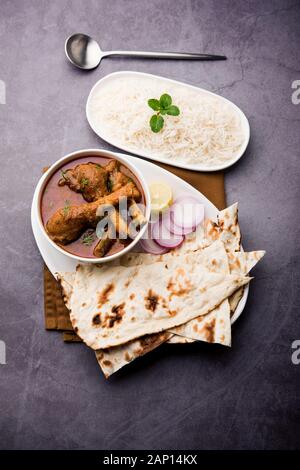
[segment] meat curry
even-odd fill
[[[49,180],[44,190],[41,201],[41,210],[42,220],[47,233],[52,240],[65,250],[80,257],[91,258],[108,256],[120,251],[131,242],[135,235],[132,226],[138,231],[146,222],[144,214],[145,201],[141,185],[129,169],[116,160],[103,157],[91,156],[77,159],[63,166],[54,173]],[[126,201],[128,210],[124,218],[124,210],[120,211],[120,203]],[[105,222],[108,217],[108,222],[104,229],[98,230],[100,221]],[[109,206],[114,210],[105,211]],[[107,216],[104,220],[104,212]]]

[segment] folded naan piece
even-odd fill
[[[217,225],[211,220],[206,221],[205,226],[211,228],[206,230],[206,240],[218,239],[224,242],[229,260],[230,273],[248,274],[260,259],[264,256],[265,252],[261,251],[249,252],[250,253],[235,251],[240,249],[240,231],[238,223],[238,208],[236,203],[228,208],[220,212]],[[215,333],[209,337],[214,338],[214,342],[219,342],[220,344],[229,345],[229,335],[227,334],[229,326],[228,311],[228,304],[225,308],[225,300],[220,313],[218,311],[218,319],[223,313],[222,322],[224,329],[224,333],[218,334]],[[243,295],[244,286],[232,293],[228,300],[230,308],[230,319]],[[178,334],[180,333],[187,336],[190,335],[190,339],[205,341],[203,335],[199,335],[197,331],[193,330],[189,324],[178,329]],[[183,342],[177,334],[168,340],[169,343]],[[195,240],[189,243],[189,249],[199,246]],[[213,325],[218,325],[217,314]],[[213,317],[213,312],[210,312],[209,316]],[[203,323],[206,318],[202,318]],[[194,320],[191,323],[193,326]]]
[[[228,299],[225,299],[223,302],[206,315],[200,316],[184,324],[167,331],[174,333],[174,336],[167,341],[173,344],[180,341],[182,337],[189,340],[189,342],[198,341],[221,344],[227,346],[231,346],[231,332],[230,309]]]
[[[240,231],[238,226],[237,207],[237,203],[221,212],[216,221],[208,220],[205,225],[206,231],[201,225],[196,232],[189,235],[180,248],[160,257],[143,253],[142,254],[132,253],[125,255],[120,259],[120,263],[125,266],[135,266],[141,264],[149,264],[180,255],[184,253],[202,248],[212,243],[213,239],[221,238],[225,241],[227,248],[235,249],[240,240]],[[227,313],[228,309],[227,301],[224,302],[216,313],[216,318],[213,318],[214,314],[210,314],[207,325],[212,334],[206,335],[206,326],[204,318],[201,322],[201,327],[193,324],[189,325],[187,329],[193,332],[193,338],[204,341],[208,339],[228,345],[231,341],[230,336],[230,325],[228,328],[228,317]],[[159,338],[152,338],[152,344],[160,345]],[[176,342],[176,337],[172,336],[169,341]],[[178,341],[182,343],[182,337],[178,337]],[[215,331],[212,331],[212,323],[215,327]],[[125,358],[126,348],[124,344],[125,351],[123,355]],[[140,350],[139,344],[135,350]],[[194,334],[198,331],[198,335]]]
[[[237,223],[237,204],[234,205],[220,212],[217,222],[208,220],[205,224],[205,227],[213,227],[205,239],[203,226],[198,227],[197,231],[189,235],[179,249],[174,250],[166,255],[160,256],[145,254],[129,253],[120,258],[121,264],[128,266],[133,266],[139,264],[150,264],[159,261],[163,261],[164,257],[174,256],[208,246],[212,242],[212,238],[217,238],[216,234],[221,238],[222,230],[226,230],[227,234],[223,239],[226,243],[227,249],[239,247],[240,239],[240,233],[239,228],[235,230]],[[103,371],[106,376],[110,375],[139,356],[148,352],[163,343],[170,336],[167,343],[185,343],[194,342],[194,339],[163,332],[163,334],[156,334],[148,335],[143,338],[138,338],[122,345],[95,352],[99,363]],[[218,308],[203,317],[198,319],[198,325],[192,330],[193,334],[198,340],[214,342],[219,342],[222,344],[230,344],[230,327],[228,319],[228,302],[226,299]],[[67,283],[66,288],[74,283],[75,273],[64,273]],[[236,292],[243,291],[243,287]],[[235,294],[229,298],[234,298]],[[116,265],[120,263],[113,263]]]
[[[126,268],[122,266],[117,267],[82,265],[78,265],[71,301],[71,311],[70,316],[74,330],[83,340],[87,345],[94,349],[107,348],[125,343],[135,338],[169,329],[186,322],[198,316],[206,314],[218,305],[238,288],[248,283],[250,278],[238,275],[230,275],[223,272],[215,272],[216,264],[215,254],[220,248],[221,242],[216,242],[209,247],[189,255],[180,256],[168,261],[158,262],[151,265],[143,265]]]
[[[143,253],[129,253],[120,258],[120,263],[125,266],[133,266],[143,264],[151,264],[155,262],[167,260],[171,258],[202,249],[210,245],[216,240],[222,240],[228,254],[240,249],[240,242],[241,236],[238,221],[238,204],[236,203],[220,212],[216,220],[207,219],[203,225],[198,226],[197,230],[187,236],[180,247],[164,255],[159,256]],[[215,313],[210,312],[207,320],[204,318],[198,320],[201,325],[195,319],[188,323],[172,330],[174,334],[167,342],[173,344],[177,342],[183,343],[182,336],[188,337],[190,342],[195,340],[215,342],[229,346],[231,342],[230,307],[226,299]],[[225,252],[223,252],[223,262],[219,267],[220,269],[224,268],[225,272],[229,273],[228,261]],[[211,331],[208,336],[207,330]],[[241,288],[242,293],[243,295],[243,288]]]
[[[238,223],[238,204],[236,203],[220,212],[216,220],[207,219],[203,225],[198,226],[197,230],[186,237],[182,245],[178,248],[164,255],[159,256],[143,253],[137,253],[131,252],[121,257],[120,262],[123,266],[134,266],[144,264],[151,264],[155,262],[162,261],[207,247],[215,240],[223,240],[227,252],[238,250],[240,246],[240,231]],[[201,319],[201,328],[192,320],[190,324],[178,329],[178,333],[179,337],[173,336],[167,341],[172,343],[183,342],[182,337],[190,335],[189,341],[190,343],[192,338],[196,340],[207,341],[207,337],[213,342],[219,342],[225,345],[231,345],[230,309],[227,301],[225,301],[221,308],[216,312],[215,319],[213,313],[211,313],[206,325],[205,319]],[[212,331],[211,325],[215,326],[210,335],[206,335],[206,326]]]
[[[187,237],[183,245],[183,250],[188,252],[197,250],[209,245],[215,240],[219,240],[223,241],[227,253],[233,252],[240,249],[241,235],[238,220],[238,202],[219,212],[216,220],[208,219],[204,221],[204,226],[199,226],[196,231]],[[209,337],[215,342],[226,345],[231,345],[231,333],[229,338],[229,331],[231,332],[231,328],[229,324],[230,320],[230,314],[228,315],[228,301],[230,305],[230,298],[225,301],[221,308],[214,317],[213,311],[209,315],[214,318],[213,324],[215,328]],[[205,341],[205,336],[198,331],[205,332],[205,325],[203,325],[201,330],[192,329],[194,320],[191,325],[187,325],[181,329],[178,333],[185,334],[189,334],[193,333],[194,340],[198,340]],[[178,335],[175,335],[167,341],[174,343],[183,341]],[[220,332],[220,324],[223,326],[224,332]],[[238,290],[243,294],[243,287]],[[200,321],[205,322],[204,318]]]
[[[265,251],[261,250],[260,251],[246,252],[242,252],[228,253],[228,257],[230,270],[231,273],[243,274],[245,275],[249,273],[261,258],[265,255]],[[229,298],[230,311],[232,316],[236,309],[243,295],[244,291],[244,286],[234,292]]]
[[[115,372],[137,358],[151,351],[172,337],[172,334],[164,330],[163,332],[149,335],[133,340],[128,343],[113,347],[108,349],[95,351],[97,360],[106,378],[107,378]],[[70,310],[70,302],[76,274],[75,272],[63,272],[57,273],[57,277],[62,289],[64,301],[68,309]]]
[[[238,203],[236,203],[221,211],[220,212],[217,218],[217,222],[209,219],[205,225],[205,238],[211,241],[216,240],[221,240],[224,244],[227,251],[232,252],[240,250],[240,245],[241,237],[239,225],[238,220]]]
[[[176,335],[182,336],[191,339],[215,343],[219,343],[227,346],[231,346],[231,333],[230,310],[228,299],[226,299],[212,311],[204,316],[200,316],[191,320],[188,322],[169,330]],[[229,275],[230,273],[229,269],[228,256],[223,242],[217,241],[212,245],[216,247],[215,254],[212,264],[213,265],[208,267],[211,272],[221,272],[225,275]]]
[[[163,331],[164,332],[144,336],[131,341],[122,345],[95,351],[97,360],[106,378],[111,375],[137,358],[153,350],[165,342],[172,343],[175,337],[174,343],[190,343],[196,340],[186,337],[180,336],[176,336],[169,332]],[[199,317],[193,330],[192,337],[197,333],[197,340],[209,342],[218,342],[229,345],[230,343],[230,319],[228,301],[226,300],[209,314]],[[69,304],[75,277],[75,273],[60,273],[58,276],[63,290],[64,298],[67,307],[69,308]],[[191,329],[193,323],[189,322]]]
[[[172,334],[165,331],[162,332],[141,337],[124,344],[106,349],[99,349],[95,351],[97,360],[106,378],[107,378],[114,373],[137,358],[153,350],[172,337]]]
[[[230,313],[227,300],[225,300],[215,309],[206,315],[193,320],[172,331],[177,331],[177,335],[172,335],[165,332],[163,335],[157,334],[149,335],[144,339],[140,338],[124,345],[100,351],[96,353],[97,357],[104,372],[107,376],[138,357],[154,349],[167,340],[170,343],[189,343],[197,340],[200,341],[218,343],[229,346],[231,342]],[[242,252],[228,253],[229,264],[231,273],[237,273],[248,274],[250,271],[264,255],[265,251],[256,251],[252,252]],[[65,296],[65,302],[68,308],[70,294],[75,277],[75,273],[62,273],[59,277]],[[219,267],[224,266],[226,270],[226,260],[219,260]],[[239,288],[230,298],[230,303],[241,290]],[[219,252],[219,259],[222,253]],[[186,336],[177,336],[181,334]]]
[[[231,346],[231,316],[232,308],[235,309],[243,293],[243,287],[233,293],[229,298],[222,302],[222,304],[205,316],[194,319],[185,324],[170,330],[173,333],[191,339],[216,343]],[[248,274],[250,271],[264,255],[265,251],[254,251],[252,252],[241,252],[227,253],[229,263],[227,267],[227,272],[238,274]],[[176,336],[171,338],[168,342],[176,343]],[[223,261],[223,269],[226,269],[225,264]]]

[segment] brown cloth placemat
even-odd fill
[[[223,172],[205,173],[201,173],[194,171],[187,170],[159,163],[158,165],[179,177],[187,182],[192,186],[198,190],[205,196],[220,210],[224,209],[226,206],[226,198],[225,189],[224,174]]]
[[[65,342],[81,342],[80,338],[74,333],[69,317],[69,312],[64,303],[62,295],[61,287],[45,265],[44,266],[44,305],[45,327],[48,330],[55,330],[63,332],[63,338]],[[202,173],[186,170],[163,164],[158,164],[163,168],[178,176],[193,186],[208,198],[220,211],[226,207],[226,203],[224,179],[224,173],[220,172],[210,173]]]

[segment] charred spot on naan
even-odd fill
[[[217,269],[219,264],[217,260],[216,259],[212,259],[211,263],[212,267],[211,268],[211,272],[215,272],[219,269]]]
[[[107,315],[102,325],[106,328],[113,328],[115,324],[116,323],[120,323],[125,313],[125,302],[122,303],[118,305],[113,306],[109,315]]]
[[[209,323],[205,324],[205,325],[200,331],[204,336],[207,342],[211,343],[214,342],[215,336],[215,328],[216,320],[214,319],[212,319]]]
[[[162,332],[162,333],[146,335],[144,337],[140,338],[140,346],[139,348],[135,350],[135,354],[140,356],[145,354],[153,350],[157,346],[168,339],[171,335],[170,333],[166,332]]]
[[[114,284],[111,283],[107,285],[100,294],[99,296],[98,303],[98,307],[101,308],[101,306],[107,302],[109,298],[109,295],[113,292],[114,288]]]
[[[153,312],[155,311],[160,299],[158,295],[153,292],[152,289],[149,289],[147,296],[145,298],[145,308]]]
[[[125,353],[125,356],[124,357],[127,362],[131,362],[133,358],[132,357],[128,352],[127,350]]]
[[[124,285],[125,288],[128,288],[131,283],[136,276],[138,275],[139,270],[138,266],[132,273],[131,276],[128,277]]]
[[[176,315],[178,312],[178,310],[168,310],[168,313],[170,316],[171,317],[177,316]]]
[[[124,308],[125,306],[125,302],[122,303],[118,305],[113,306],[111,311],[117,316],[123,316],[125,312]]]
[[[234,254],[228,251],[228,258],[230,270],[231,272],[234,271],[240,271],[242,270],[242,266],[240,260],[238,256],[237,257],[235,252]]]
[[[105,361],[104,359],[103,364],[108,367],[112,367],[114,365],[110,362],[112,361],[106,360]]]
[[[169,300],[171,300],[173,296],[182,296],[188,293],[192,290],[192,284],[188,278],[186,276],[185,270],[182,268],[177,268],[175,276],[170,278],[167,285],[167,290],[169,290],[170,291]]]
[[[92,320],[93,325],[95,326],[99,326],[101,323],[101,315],[102,314],[98,313],[95,315],[94,316]]]
[[[218,223],[210,220],[207,220],[205,224],[206,237],[214,241],[218,239],[220,234],[220,227]]]
[[[213,258],[209,266],[210,270],[210,271],[214,273],[219,272],[222,266],[222,260]]]
[[[172,289],[173,291],[174,286],[174,282],[172,276],[169,280],[167,285],[167,289],[171,291]]]

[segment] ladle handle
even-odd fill
[[[103,52],[103,57],[109,56],[122,57],[138,57],[152,59],[158,59],[189,60],[227,60],[226,56],[218,55],[207,54],[197,53],[189,53],[167,52],[157,52],[135,51],[111,51],[107,52]]]

